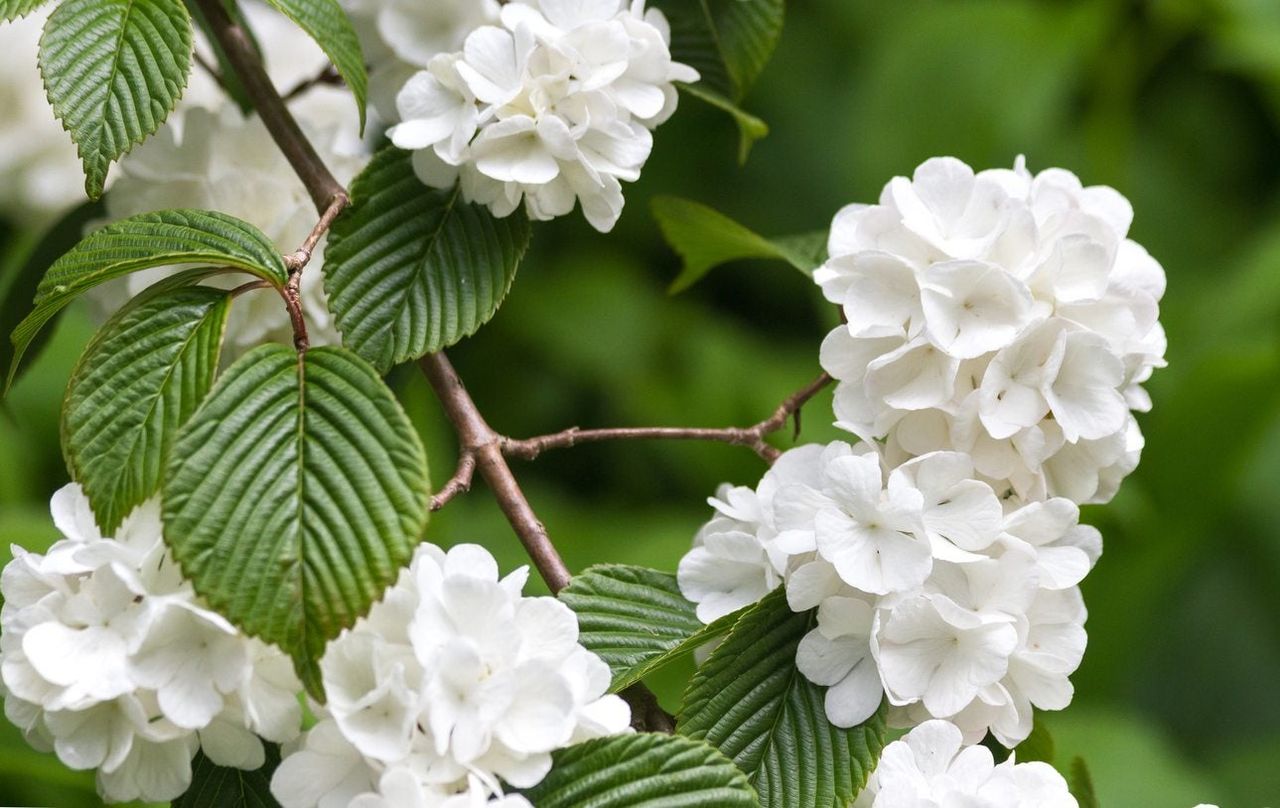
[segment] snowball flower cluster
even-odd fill
[[[531,218],[545,220],[569,213],[577,201],[589,222],[602,233],[613,229],[624,204],[621,182],[636,181],[653,145],[651,130],[671,116],[678,102],[672,81],[694,82],[699,76],[692,68],[672,61],[669,49],[670,31],[665,17],[657,9],[644,10],[644,0],[519,0],[502,6],[499,26],[482,26],[468,35],[460,51],[437,55],[407,82],[396,98],[400,123],[388,132],[395,146],[414,151],[415,172],[431,187],[449,187],[459,180],[467,200],[487,205],[499,217],[511,214],[522,202]]]
[[[986,808],[1077,808],[1077,801],[1069,792],[1065,779],[1051,766],[1042,762],[1017,763],[1014,754],[997,766],[989,749],[982,746],[964,746],[961,730],[946,721],[932,720],[919,725],[901,739],[886,746],[866,788],[855,803],[855,808],[934,808],[938,806],[982,806]]]
[[[47,7],[32,12],[22,19],[0,24],[0,125],[0,214],[38,225],[83,200],[83,174],[74,144],[54,116],[47,99],[37,64],[38,43],[44,23],[53,8]]]
[[[1164,361],[1165,337],[1157,317],[1166,279],[1161,266],[1139,245],[1126,237],[1133,215],[1126,198],[1108,187],[1083,187],[1074,174],[1058,168],[1031,175],[1020,158],[1013,170],[974,171],[954,158],[933,158],[920,166],[911,177],[890,180],[876,205],[852,205],[836,214],[830,236],[828,261],[814,273],[826,297],[842,307],[847,323],[832,331],[821,348],[821,364],[839,381],[835,411],[840,424],[863,438],[885,439],[893,462],[943,449],[970,453],[979,476],[1027,501],[1060,495],[1079,503],[1106,502],[1137,463],[1143,439],[1131,412],[1149,410],[1150,400],[1141,386]]]
[[[7,718],[21,729],[34,747],[55,753],[71,769],[96,769],[99,794],[111,801],[175,799],[187,790],[192,778],[191,760],[199,749],[217,765],[253,770],[262,766],[266,757],[260,738],[283,743],[297,736],[302,715],[295,695],[300,687],[284,654],[242,634],[196,597],[162,542],[159,504],[153,499],[134,510],[110,539],[101,535],[80,486],[72,483],[54,494],[51,507],[55,523],[64,536],[44,556],[12,547],[14,557],[0,577],[5,602],[0,614],[0,674]]]
[[[245,117],[229,103],[216,112],[197,107],[187,111],[179,128],[168,124],[121,161],[116,182],[106,196],[106,210],[112,220],[154,210],[185,209],[217,210],[241,218],[262,230],[284,254],[294,251],[305,239],[315,223],[315,212],[305,188],[256,116]],[[274,289],[262,289],[243,294],[232,309],[225,351],[229,360],[266,341],[290,341],[292,332],[286,311]],[[365,162],[364,156],[345,147],[344,129],[324,115],[300,115],[301,124],[325,162],[342,182],[348,182]],[[340,339],[327,308],[321,272],[323,241],[313,268],[302,276],[302,301],[312,345],[337,344]],[[109,313],[175,268],[167,267],[133,274],[95,289],[91,294],[103,313]],[[228,275],[212,281],[230,287],[244,282],[244,276]],[[351,118],[349,107],[340,111]]]
[[[328,713],[306,737],[299,750],[286,757],[272,780],[272,792],[285,808],[405,806],[412,808],[471,808],[476,805],[528,808],[523,797],[501,795],[500,781],[518,788],[537,784],[551,768],[551,751],[580,741],[628,731],[631,711],[619,697],[606,694],[612,677],[607,664],[579,644],[576,616],[555,598],[521,596],[529,572],[525,567],[503,578],[487,549],[463,544],[446,553],[432,545],[423,545],[399,581],[362,621],[330,644],[321,663]]]
[[[698,604],[698,617],[707,623],[759,599],[782,582],[793,611],[817,610],[817,625],[800,643],[796,663],[805,677],[826,688],[826,715],[837,726],[855,726],[871,716],[887,695],[895,722],[907,727],[927,718],[947,718],[960,725],[972,743],[989,730],[1010,747],[1028,736],[1034,707],[1047,711],[1065,708],[1074,694],[1068,676],[1079,666],[1085,646],[1085,610],[1077,585],[1101,555],[1101,537],[1094,528],[1078,524],[1079,507],[1063,497],[1022,505],[1001,499],[988,483],[976,479],[972,459],[957,452],[933,452],[888,471],[883,457],[872,446],[837,443],[799,447],[784,453],[756,488],[723,488],[711,502],[716,512],[679,566],[678,579],[683,595]]]

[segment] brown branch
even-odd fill
[[[345,195],[346,191],[327,168],[293,117],[267,74],[248,34],[233,21],[220,0],[196,0],[213,34],[218,40],[232,69],[238,74],[247,94],[272,137],[306,188],[318,212],[323,214],[339,194]]]
[[[748,447],[768,462],[772,463],[781,452],[766,442],[766,437],[784,427],[788,419],[794,415],[798,421],[801,407],[832,382],[832,378],[824,372],[804,388],[787,397],[769,417],[750,427],[707,428],[653,427],[592,429],[585,430],[574,427],[560,432],[527,439],[503,439],[502,448],[505,455],[522,460],[533,460],[547,450],[573,447],[580,444],[619,440],[665,440],[710,441]]]
[[[435,390],[459,436],[463,452],[472,459],[459,461],[462,469],[473,464],[488,483],[503,512],[550,589],[555,593],[568,584],[571,575],[521,490],[502,453],[501,438],[486,423],[445,355],[433,354],[422,358],[420,366]],[[322,219],[304,247],[307,260],[316,243],[349,200],[346,189],[332,175],[301,130],[265,72],[259,56],[246,33],[232,22],[219,0],[196,0],[226,53],[230,66],[239,75],[248,95],[276,143],[308,191]],[[670,732],[674,723],[642,685],[635,685],[623,694],[633,706],[633,720],[638,728]],[[296,271],[291,267],[290,284],[296,294],[303,261],[299,256],[303,249],[286,259],[301,264]],[[446,488],[468,485],[470,472],[462,472]],[[296,299],[290,306],[291,317],[302,310]],[[295,339],[306,336],[295,321]]]
[[[473,453],[464,450],[460,452],[455,473],[447,483],[432,497],[430,507],[433,512],[441,509],[456,496],[470,490],[476,467],[476,459]]]

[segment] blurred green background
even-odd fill
[[[977,167],[1008,166],[1023,152],[1031,168],[1069,166],[1088,184],[1111,183],[1131,199],[1138,214],[1131,234],[1164,263],[1170,282],[1163,308],[1171,364],[1149,384],[1156,410],[1142,419],[1147,453],[1114,502],[1086,512],[1107,538],[1104,558],[1085,584],[1090,642],[1071,709],[1044,717],[1057,741],[1059,763],[1086,756],[1103,806],[1257,808],[1280,803],[1280,470],[1280,4],[1275,0],[985,0],[793,0],[777,56],[746,104],[773,127],[742,169],[735,163],[735,135],[728,120],[690,100],[661,131],[642,181],[627,190],[627,210],[615,234],[601,237],[576,216],[540,227],[512,295],[491,325],[450,353],[482,410],[498,430],[520,437],[577,425],[724,425],[753,423],[817,372],[817,346],[835,318],[806,279],[781,265],[744,263],[721,269],[682,297],[664,293],[678,267],[646,209],[651,195],[670,192],[706,202],[770,236],[820,229],[845,202],[874,200],[884,182],[934,155],[953,154]],[[626,443],[575,448],[515,468],[536,508],[574,570],[604,560],[673,568],[708,510],[703,501],[721,480],[753,484],[764,468],[748,450],[716,445]],[[49,494],[68,477],[58,449],[57,418],[63,383],[92,329],[83,312],[74,309],[0,415],[0,538],[35,548],[56,538],[46,510]],[[96,805],[86,778],[31,752],[8,726],[0,732],[0,805]],[[434,519],[430,540],[484,542],[508,568],[524,562],[517,543],[481,484]],[[455,448],[445,420],[421,379],[407,370],[391,378],[429,443],[437,483],[451,475]],[[805,409],[803,440],[830,440],[829,393]],[[20,253],[24,233],[0,225],[0,255]],[[685,670],[665,673],[654,686],[674,702]]]

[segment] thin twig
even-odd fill
[[[236,298],[248,292],[268,288],[272,285],[264,280],[259,279],[248,282],[236,287],[230,291],[230,297]]]
[[[456,496],[470,490],[476,467],[476,457],[469,451],[464,451],[459,454],[456,470],[454,474],[446,484],[432,497],[430,507],[433,512],[441,509]]]
[[[338,85],[342,83],[341,77],[332,64],[326,64],[318,73],[311,77],[300,81],[291,89],[283,94],[283,100],[288,103],[304,95],[316,86],[329,85]]]
[[[574,427],[556,433],[525,439],[503,438],[502,450],[506,456],[523,460],[533,460],[547,450],[573,447],[580,444],[619,440],[661,440],[712,441],[748,447],[768,462],[773,462],[780,452],[765,441],[766,436],[783,428],[790,417],[795,416],[798,420],[801,407],[832,382],[832,378],[824,372],[804,388],[787,397],[768,418],[750,427],[708,428],[657,427],[611,428],[585,430]]]

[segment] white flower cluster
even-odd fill
[[[406,83],[396,99],[400,123],[388,132],[394,145],[414,152],[415,171],[426,184],[446,188],[458,181],[467,200],[487,205],[499,217],[511,214],[522,202],[532,219],[545,220],[570,213],[577,201],[591,225],[605,233],[614,227],[624,204],[621,182],[636,180],[652,149],[652,129],[670,117],[677,104],[674,81],[697,81],[697,71],[672,61],[669,49],[670,31],[665,17],[656,9],[645,10],[644,0],[516,0],[501,7],[500,26],[482,26],[467,36],[460,51],[436,55]]]
[[[1079,503],[1106,502],[1137,463],[1143,439],[1130,410],[1147,411],[1151,401],[1140,385],[1164,362],[1165,336],[1157,317],[1166,279],[1162,268],[1141,246],[1126,237],[1133,216],[1130,204],[1108,187],[1084,187],[1073,173],[1055,168],[1031,176],[1020,158],[1014,169],[977,172],[954,158],[934,158],[919,166],[911,180],[900,176],[887,184],[878,204],[849,206],[835,217],[830,236],[828,261],[813,275],[828,299],[842,306],[847,323],[831,333],[822,346],[821,363],[840,383],[835,397],[838,423],[863,438],[885,438],[894,462],[942,449],[969,452],[980,476],[1026,500],[1061,495]]]
[[[549,772],[552,750],[589,739],[628,731],[631,711],[623,700],[607,693],[612,676],[606,663],[578,644],[577,617],[555,598],[521,596],[529,572],[525,567],[501,579],[494,559],[482,546],[460,545],[445,553],[433,545],[422,545],[410,567],[368,616],[329,645],[321,664],[328,701],[326,716],[306,737],[299,750],[285,758],[273,779],[272,792],[285,808],[473,808],[477,806],[528,808],[523,797],[502,795],[500,781],[519,788],[534,785]]]
[[[342,4],[347,11],[359,36],[368,68],[370,102],[376,114],[386,122],[399,122],[399,114],[396,108],[396,96],[414,74],[429,67],[432,58],[439,54],[459,51],[470,33],[481,26],[498,24],[501,5],[497,0],[437,0],[427,3],[410,0],[343,0]]]
[[[12,217],[24,223],[41,224],[50,217],[70,208],[83,199],[83,174],[74,144],[54,116],[46,96],[37,64],[38,43],[44,23],[52,9],[47,7],[32,12],[22,19],[0,24],[0,126],[0,215]]]
[[[1078,506],[1062,497],[1024,505],[1003,504],[989,484],[976,480],[969,456],[951,451],[926,454],[887,472],[882,456],[869,446],[837,442],[826,446],[808,445],[785,452],[756,488],[724,488],[711,503],[717,511],[680,564],[678,578],[683,594],[698,605],[698,617],[707,623],[759,599],[782,582],[795,612],[818,608],[817,626],[800,644],[796,664],[808,679],[827,688],[825,702],[828,719],[842,727],[864,722],[888,695],[895,722],[906,727],[928,718],[948,718],[961,726],[972,743],[990,731],[1010,747],[1028,736],[1032,726],[1032,706],[1051,711],[1066,707],[1074,693],[1068,677],[1080,664],[1085,646],[1084,607],[1077,585],[1101,555],[1101,537],[1094,528],[1078,524]]]
[[[198,749],[219,765],[255,770],[264,764],[264,749],[259,737],[282,743],[297,737],[302,718],[291,661],[276,649],[244,636],[196,597],[162,542],[159,506],[154,499],[134,510],[110,539],[101,536],[82,490],[73,483],[56,492],[51,503],[53,518],[64,537],[41,556],[13,546],[14,560],[5,567],[0,583],[5,601],[0,614],[0,666],[7,716],[37,749],[54,751],[72,769],[97,769],[98,790],[107,801],[171,800],[185,792],[192,778],[191,761]]]
[[[197,107],[186,111],[180,128],[168,124],[121,161],[115,183],[105,197],[108,217],[113,220],[153,210],[182,208],[216,210],[241,218],[262,230],[285,254],[293,251],[306,239],[317,217],[306,190],[257,117],[244,117],[236,107],[226,103],[216,112]],[[264,289],[245,293],[232,309],[225,355],[231,359],[266,341],[290,341],[292,332],[287,313],[274,289]],[[365,162],[365,157],[344,147],[344,129],[323,115],[300,115],[300,122],[327,165],[341,182],[348,182]],[[323,241],[314,260],[314,270],[303,274],[302,301],[312,345],[337,344],[340,339],[327,307],[321,272]],[[105,316],[159,279],[175,272],[175,266],[135,273],[94,289],[90,295]],[[212,282],[230,287],[244,282],[244,275],[227,275]],[[341,109],[347,117],[353,117],[350,108]]]
[[[982,806],[986,808],[1077,808],[1078,802],[1069,792],[1065,779],[1051,765],[1041,762],[1016,763],[1015,755],[996,765],[990,750],[982,746],[964,746],[961,730],[946,721],[932,720],[919,725],[901,739],[886,746],[866,788],[855,803],[853,808],[934,808],[938,806]]]

